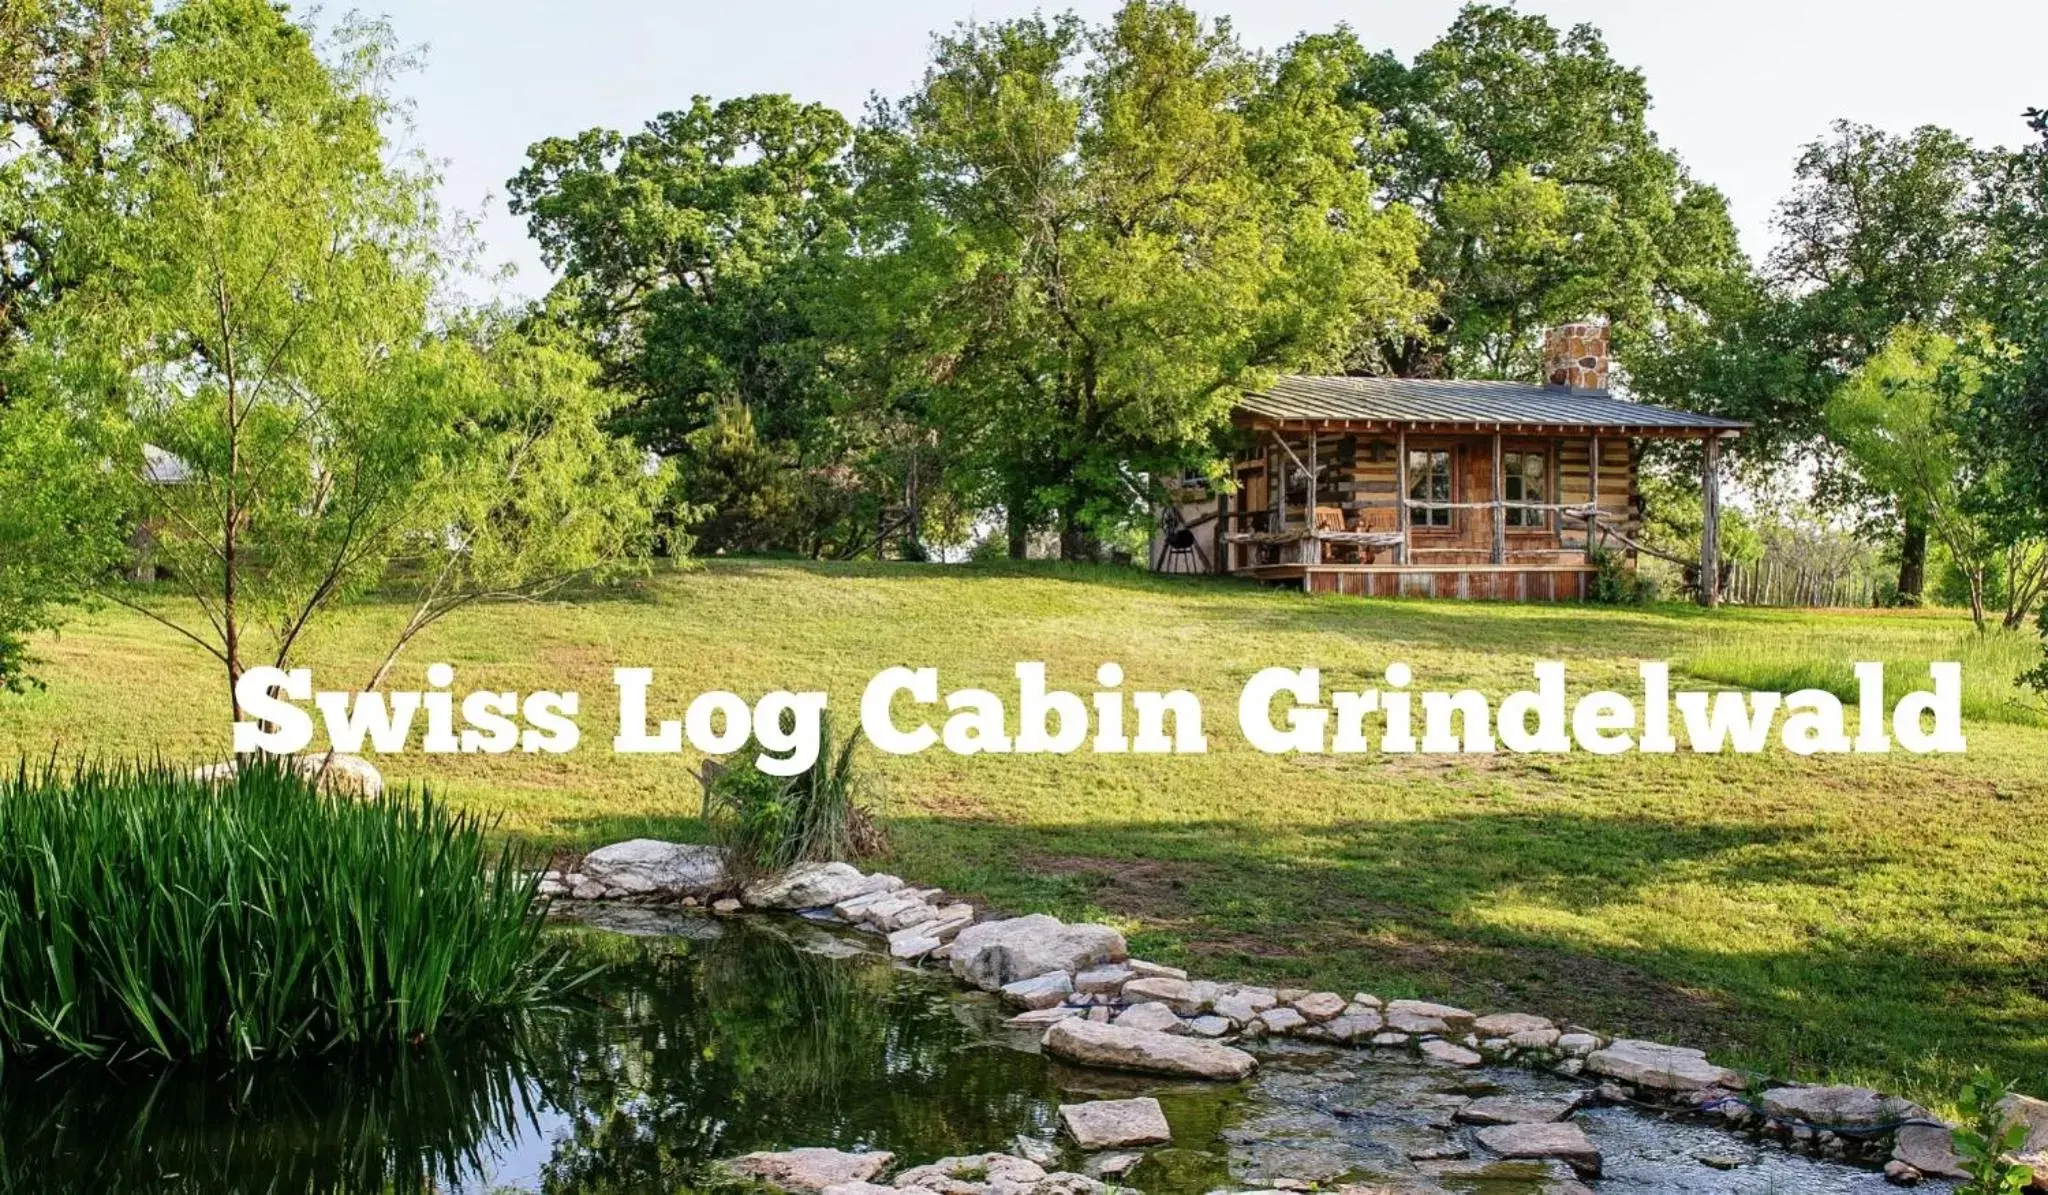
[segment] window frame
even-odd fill
[[[1460,512],[1455,505],[1437,506],[1425,504],[1433,500],[1453,504],[1461,501],[1459,478],[1463,446],[1454,443],[1436,444],[1410,444],[1405,448],[1410,457],[1405,464],[1409,491],[1403,499],[1426,502],[1423,506],[1409,507],[1407,523],[1411,534],[1456,536],[1461,528]],[[1448,496],[1440,499],[1417,499],[1414,493],[1417,483],[1434,470],[1417,471],[1414,458],[1418,453],[1428,457],[1438,454],[1444,456]],[[1445,517],[1445,522],[1423,521],[1421,515],[1441,511]]]
[[[1533,446],[1503,447],[1501,491],[1504,502],[1531,501],[1553,504],[1557,475],[1553,446],[1547,443]],[[1506,531],[1543,534],[1554,530],[1554,512],[1549,510],[1533,511],[1508,506],[1503,512],[1503,524]],[[1509,462],[1517,458],[1525,460],[1532,457],[1542,461],[1543,492],[1532,499],[1526,492],[1527,480],[1526,471],[1511,471]],[[1510,478],[1518,481],[1525,486],[1524,496],[1517,498],[1507,493]]]

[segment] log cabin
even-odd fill
[[[1687,437],[1702,442],[1704,527],[1698,561],[1682,560],[1702,602],[1719,601],[1719,460],[1722,444],[1748,427],[1741,421],[1627,401],[1608,391],[1607,328],[1594,322],[1553,328],[1544,339],[1542,382],[1291,375],[1240,399],[1231,416],[1244,444],[1231,466],[1234,489],[1170,509],[1152,563],[1160,570],[1221,572],[1328,593],[1522,600],[1582,600],[1589,597],[1598,549],[1633,568],[1642,550],[1638,469],[1644,440]]]

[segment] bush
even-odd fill
[[[1648,603],[1654,597],[1655,585],[1631,567],[1621,555],[1609,549],[1599,548],[1589,557],[1596,570],[1589,589],[1589,600],[1598,603],[1616,605],[1639,605]]]
[[[544,907],[508,848],[493,852],[482,824],[423,795],[362,801],[318,790],[311,779],[271,763],[257,763],[217,786],[159,762],[61,769],[20,763],[11,777],[0,774],[0,1048],[7,1055],[255,1059],[382,1043],[415,1044],[473,1021],[540,1003],[554,992],[561,959],[542,940]]]
[[[829,716],[822,722],[819,757],[806,771],[790,777],[774,777],[748,764],[728,768],[712,776],[705,787],[704,819],[713,841],[725,849],[729,863],[744,874],[771,874],[803,862],[843,861],[877,852],[883,844],[870,807],[874,787],[854,756],[860,739],[852,734],[837,745]],[[749,760],[761,748],[751,742],[740,756]]]
[[[1963,1170],[1970,1176],[1970,1181],[1957,1190],[1957,1195],[2018,1195],[2027,1189],[2034,1177],[2031,1167],[2006,1160],[2009,1155],[2021,1148],[2028,1134],[2025,1124],[2007,1117],[2002,1105],[2011,1088],[1986,1072],[1979,1072],[1972,1080],[1959,1099],[1964,1121],[1954,1132],[1954,1147]]]

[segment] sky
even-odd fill
[[[932,34],[958,24],[1070,8],[1097,19],[1114,10],[1116,0],[667,0],[359,0],[363,13],[386,16],[401,44],[425,49],[424,67],[397,84],[416,103],[412,143],[441,165],[445,203],[481,218],[485,266],[513,265],[505,297],[539,296],[552,280],[519,220],[505,211],[504,188],[534,141],[598,126],[628,131],[700,94],[716,99],[778,91],[858,116],[871,94],[902,96],[921,75]],[[1523,0],[1561,27],[1587,22],[1603,31],[1614,57],[1645,72],[1653,99],[1651,126],[1694,172],[1726,193],[1748,252],[1758,257],[1769,248],[1772,207],[1789,186],[1798,150],[1840,117],[1899,131],[1940,123],[1982,144],[2013,144],[2023,138],[2022,109],[2048,103],[2048,3],[2032,0],[1959,0],[1910,4],[1884,0]],[[1275,50],[1301,32],[1349,24],[1367,46],[1411,56],[1436,38],[1456,14],[1457,0],[1193,0],[1204,17],[1228,17],[1246,45]]]

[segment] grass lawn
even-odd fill
[[[1707,1047],[1722,1061],[1802,1078],[1865,1082],[1946,1106],[1974,1066],[1988,1066],[2048,1096],[2048,719],[2024,706],[2008,680],[2038,649],[2022,635],[1977,642],[1965,619],[1941,613],[1642,610],[1357,600],[1095,569],[813,565],[727,561],[571,603],[487,608],[460,615],[415,644],[389,685],[416,688],[429,661],[455,663],[457,688],[581,690],[583,745],[568,756],[387,757],[387,777],[427,780],[536,843],[585,846],[636,834],[691,837],[695,758],[612,755],[612,667],[653,666],[657,714],[673,718],[702,689],[825,688],[848,725],[866,679],[890,664],[937,665],[943,690],[974,685],[1013,695],[1012,661],[1046,660],[1056,685],[1086,692],[1101,661],[1123,663],[1128,688],[1190,688],[1202,697],[1211,749],[1206,756],[880,756],[895,872],[999,907],[1118,922],[1141,954],[1216,975],[1445,998]],[[1852,660],[1883,659],[1907,688],[1933,658],[1965,661],[1967,753],[1961,756],[1730,756],[1264,757],[1235,728],[1236,690],[1261,666],[1318,664],[1328,684],[1370,687],[1395,658],[1414,664],[1417,688],[1522,689],[1536,658],[1568,660],[1575,686],[1633,689],[1638,658],[1672,659],[1679,680],[1797,688],[1814,675],[1848,693]],[[0,701],[0,749],[220,757],[228,740],[224,682],[207,656],[139,615],[110,611],[84,616],[41,645],[48,691]],[[360,684],[403,614],[373,603],[337,615],[305,655],[322,688]]]

